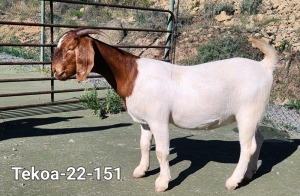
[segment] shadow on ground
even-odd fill
[[[190,166],[179,174],[177,178],[172,180],[169,185],[170,190],[179,185],[189,176],[196,172],[202,168],[211,161],[216,162],[237,164],[239,158],[240,148],[238,141],[232,141],[210,140],[206,141],[202,140],[195,140],[190,138],[191,136],[173,139],[172,139],[170,143],[171,150],[169,154],[175,154],[178,156],[169,162],[171,167],[183,161],[190,161]],[[261,150],[259,160],[261,160],[261,164],[258,169],[252,180],[254,180],[270,172],[274,166],[281,162],[293,154],[297,149],[300,144],[300,140],[288,140],[269,139],[265,140]],[[159,168],[146,172],[146,176],[154,175],[159,173]],[[240,187],[242,187],[252,182],[251,181],[240,183]]]
[[[15,118],[32,116],[48,114],[59,113],[63,112],[76,111],[83,110],[85,109],[82,104],[78,103],[76,103],[72,104],[56,105],[44,107],[36,107],[21,109],[13,110],[1,111],[1,113],[0,114],[2,119],[6,119]]]
[[[85,132],[102,131],[111,129],[115,128],[124,127],[132,125],[131,123],[119,123],[111,125],[103,126],[89,127],[67,128],[66,127],[49,129],[45,128],[40,128],[40,126],[49,125],[57,123],[74,119],[78,119],[83,118],[79,116],[77,117],[61,117],[39,118],[28,118],[20,119],[4,122],[0,126],[1,127],[0,132],[0,141],[15,138],[29,137],[44,136],[51,135],[68,134],[81,132]]]

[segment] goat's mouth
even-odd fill
[[[54,72],[56,79],[64,81],[68,79],[67,73],[66,70],[62,70],[64,71],[56,72],[54,70]]]

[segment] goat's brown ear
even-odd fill
[[[92,40],[88,38],[82,38],[80,41],[80,43],[77,48],[75,52],[76,52],[76,77],[78,81],[84,81],[91,71],[94,65],[94,57],[95,53],[92,44]]]

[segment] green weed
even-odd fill
[[[75,10],[70,10],[68,14],[69,15],[73,17],[74,16],[78,17],[76,18],[81,18],[83,16],[83,12],[82,12],[79,10],[73,9]]]
[[[276,50],[280,53],[283,53],[285,51],[290,51],[291,49],[291,45],[287,40],[283,40],[277,48],[276,46]]]
[[[262,1],[263,0],[243,0],[240,8],[241,12],[241,13],[246,14],[250,14],[250,15],[254,14],[258,14],[261,9]]]
[[[214,16],[219,14],[223,11],[224,11],[229,15],[233,15],[235,10],[234,11],[234,7],[232,3],[223,3],[211,2],[209,3],[205,3],[204,6],[204,16],[209,19],[214,17]]]
[[[299,112],[300,108],[300,100],[294,100],[290,101],[290,103],[284,105],[286,108],[291,109],[298,110]]]
[[[92,110],[95,115],[100,118],[101,117],[104,115],[103,112],[103,107],[98,96],[97,89],[95,86],[92,90],[86,90],[80,98],[81,104],[82,102],[84,106]]]
[[[97,88],[95,87],[91,90],[86,90],[80,98],[80,100],[84,106],[92,110],[95,115],[100,118],[101,117],[105,116],[105,114],[113,114],[120,113],[123,109],[123,105],[122,100],[116,92],[110,87],[108,87],[106,94],[106,99],[102,101],[100,99],[97,92]]]
[[[264,20],[261,22],[261,26],[263,26],[267,25],[272,22],[276,23],[280,21],[281,20],[276,18],[272,17],[274,18],[268,18]]]
[[[105,112],[108,113],[112,114],[119,113],[123,110],[123,104],[122,100],[119,96],[115,91],[115,90],[110,87],[107,90],[105,104]]]
[[[12,55],[12,56],[21,57],[25,59],[28,59],[39,60],[39,59],[38,55],[34,54],[30,52],[25,48],[18,47],[2,46],[4,47],[0,47],[0,52],[4,52],[4,53]]]
[[[138,25],[142,25],[147,23],[147,16],[142,12],[136,11],[134,14],[134,18]]]

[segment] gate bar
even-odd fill
[[[7,25],[11,25],[30,26],[37,26],[41,27],[42,26],[47,27],[51,27],[70,28],[78,28],[82,27],[94,29],[114,30],[131,31],[140,31],[153,32],[172,33],[172,31],[168,30],[157,30],[153,29],[137,28],[130,28],[114,27],[96,26],[98,27],[93,26],[89,26],[71,25],[51,24],[47,23],[43,24],[39,23],[19,22],[1,21],[0,20],[0,24]]]
[[[89,5],[93,5],[105,7],[119,8],[132,9],[137,10],[152,11],[163,12],[167,12],[172,15],[173,18],[175,18],[173,13],[171,11],[163,9],[155,8],[149,8],[134,6],[123,5],[115,4],[107,4],[94,2],[86,2],[75,0],[43,0],[46,1],[54,2],[69,3],[76,4]]]
[[[8,46],[15,47],[19,46],[19,47],[23,46],[30,47],[42,47],[40,46],[49,47],[55,47],[58,45],[56,44],[33,44],[23,43],[25,44],[21,43],[0,43],[0,46]],[[138,45],[112,45],[110,46],[121,48],[172,48],[169,46],[156,46],[140,45],[136,46]]]
[[[19,96],[37,95],[44,94],[62,93],[69,92],[77,92],[86,90],[86,88],[80,88],[78,89],[72,89],[58,90],[42,91],[28,92],[16,93],[0,94],[0,97],[4,97]],[[107,89],[107,87],[97,87],[96,90],[102,90]]]

